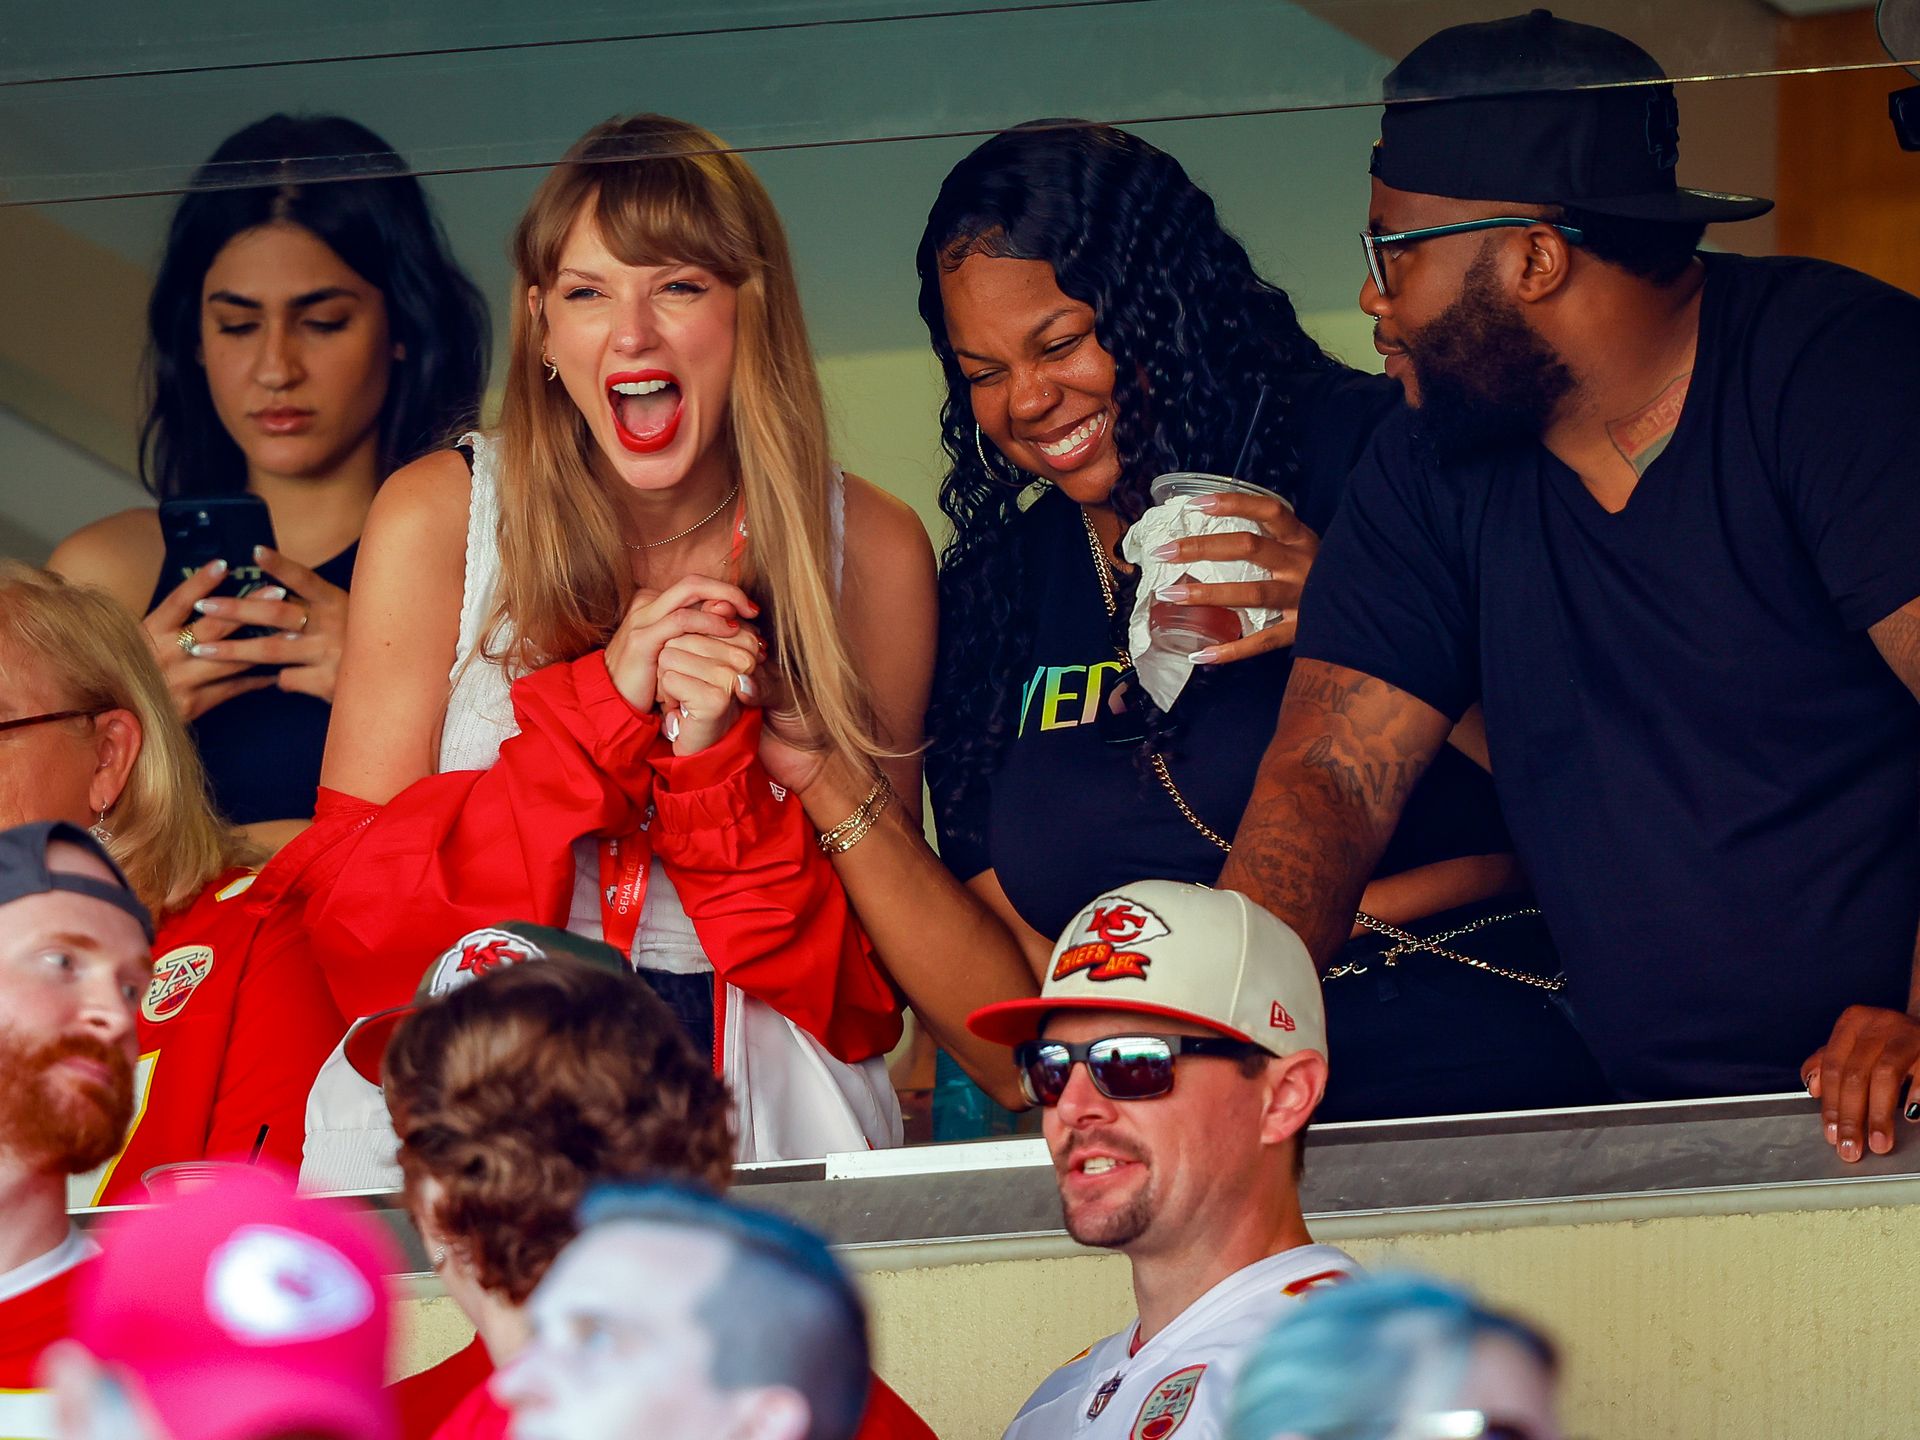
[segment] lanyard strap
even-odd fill
[[[599,846],[599,873],[603,939],[617,950],[624,961],[630,959],[644,900],[648,862],[648,847],[638,842],[637,836],[604,839]]]

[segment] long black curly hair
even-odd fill
[[[344,116],[276,114],[250,124],[224,140],[198,172],[173,217],[149,305],[145,364],[149,403],[140,434],[141,476],[159,499],[244,492],[247,462],[215,411],[199,355],[202,283],[215,258],[234,237],[261,226],[284,222],[306,228],[384,296],[392,340],[405,346],[405,360],[394,365],[379,426],[381,476],[447,442],[476,419],[485,382],[489,349],[489,315],[483,295],[458,264],[418,180],[382,137]]]
[[[996,769],[1015,724],[1010,698],[1036,626],[1015,525],[1035,477],[1021,475],[1001,456],[980,454],[968,387],[947,336],[939,279],[974,254],[1047,261],[1062,293],[1093,308],[1097,341],[1114,361],[1114,440],[1121,467],[1110,504],[1128,525],[1149,506],[1151,478],[1175,470],[1238,474],[1294,499],[1299,466],[1293,436],[1295,387],[1303,377],[1336,365],[1302,329],[1287,293],[1258,276],[1244,247],[1221,225],[1214,203],[1173,157],[1128,132],[1084,121],[1034,121],[983,142],[948,174],[930,213],[917,253],[919,308],[948,385],[940,416],[949,469],[939,500],[955,531],[943,554],[939,584],[940,642],[929,727],[928,774],[938,814],[955,817],[973,789]],[[1132,609],[1131,583],[1126,584],[1115,623],[1119,636]],[[1232,471],[1259,404],[1257,426],[1238,472]],[[1156,717],[1149,716],[1148,746],[1160,741]]]

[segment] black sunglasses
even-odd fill
[[[1253,1043],[1222,1037],[1118,1035],[1081,1043],[1041,1039],[1020,1042],[1013,1051],[1022,1086],[1029,1100],[1047,1108],[1056,1105],[1066,1089],[1074,1064],[1084,1062],[1096,1089],[1107,1098],[1119,1101],[1145,1100],[1166,1095],[1174,1088],[1175,1057],[1189,1055],[1241,1058],[1267,1053]]]

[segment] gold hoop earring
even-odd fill
[[[974,430],[976,452],[988,478],[996,483],[1023,490],[1029,482],[1028,476],[1003,458],[1004,467],[1012,471],[1010,478],[989,457],[985,449],[981,427],[976,423]],[[996,447],[996,454],[1000,453]]]
[[[548,356],[543,354],[541,358],[546,370],[546,378],[550,382],[558,378],[558,365]]]

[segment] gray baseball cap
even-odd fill
[[[103,846],[85,830],[62,820],[21,825],[0,831],[0,906],[33,895],[63,891],[106,902],[127,913],[139,923],[150,944],[156,934],[150,913],[134,893],[126,877]],[[70,843],[102,861],[113,875],[114,881],[49,868],[48,851],[54,843]]]

